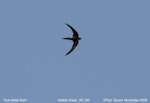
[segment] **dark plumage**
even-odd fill
[[[79,37],[77,32],[73,27],[66,23],[67,26],[72,30],[73,34],[71,37],[64,38],[62,39],[71,40],[73,41],[73,43],[72,47],[68,53],[66,53],[66,55],[70,54],[77,46],[80,39],[81,41],[81,38]]]

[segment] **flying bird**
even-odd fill
[[[68,53],[66,53],[66,55],[70,54],[77,46],[80,39],[81,41],[81,38],[79,37],[77,32],[73,27],[66,23],[67,26],[72,30],[73,34],[73,35],[69,37],[63,38],[61,39],[72,40],[73,42],[73,43],[72,47]]]

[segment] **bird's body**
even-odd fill
[[[73,34],[73,35],[69,37],[68,37],[62,39],[71,40],[73,41],[73,45],[71,49],[70,50],[66,55],[70,54],[76,47],[78,45],[78,41],[82,39],[78,36],[78,35],[77,31],[72,27],[68,24],[65,24],[72,30]]]
[[[73,40],[81,40],[81,38],[79,37],[73,36],[69,36],[71,37],[64,38],[62,39]]]

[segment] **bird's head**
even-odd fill
[[[78,36],[78,40],[81,40],[83,38],[79,37]]]

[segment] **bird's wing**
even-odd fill
[[[72,47],[68,53],[66,55],[70,54],[76,47],[78,44],[78,40],[74,40],[73,43]]]
[[[78,34],[76,30],[68,24],[66,23],[67,26],[72,30],[73,34],[73,36],[77,36],[78,38]]]

